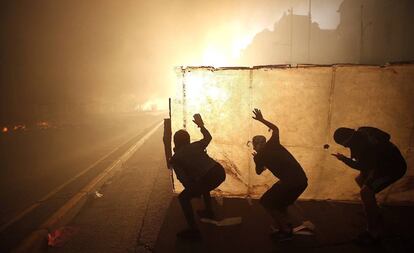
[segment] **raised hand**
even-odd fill
[[[194,114],[193,117],[194,118],[193,121],[198,127],[200,127],[204,126],[204,123],[202,119],[200,114]]]
[[[260,109],[255,108],[252,112],[253,112],[254,116],[252,116],[252,118],[259,121],[263,121],[263,119],[264,119]]]

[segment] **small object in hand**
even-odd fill
[[[194,114],[193,116],[194,120],[193,120],[199,127],[204,125],[203,121],[200,114],[196,113],[198,114]]]
[[[325,149],[329,149],[330,145],[329,147],[329,144],[326,144],[322,147]]]

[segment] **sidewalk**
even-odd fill
[[[162,143],[162,129],[160,128],[131,158],[125,165],[123,170],[114,176],[100,191],[104,197],[91,199],[69,225],[78,231],[60,248],[49,248],[49,252],[63,253],[70,252],[155,252],[159,253],[176,252],[311,252],[413,252],[414,232],[413,234],[414,219],[410,219],[414,211],[414,207],[403,207],[391,206],[383,207],[386,219],[392,229],[392,237],[377,247],[363,248],[353,245],[352,240],[364,227],[363,209],[361,205],[328,201],[300,201],[291,210],[310,220],[317,226],[315,236],[296,236],[294,240],[277,244],[272,242],[268,236],[271,219],[255,199],[250,203],[244,199],[224,199],[222,203],[215,202],[214,207],[219,218],[241,216],[243,220],[241,225],[222,227],[198,222],[204,240],[198,242],[178,241],[175,234],[185,227],[185,221],[176,197],[171,191],[171,184],[168,170],[166,169]],[[201,201],[196,199],[193,203],[197,211],[201,206]]]

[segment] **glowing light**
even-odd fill
[[[219,51],[219,49],[215,47],[209,46],[204,52],[203,57],[203,61],[202,59],[203,65],[213,66],[217,67],[220,66],[224,66],[228,65],[228,62],[224,53]]]
[[[41,129],[47,129],[51,127],[52,126],[48,123],[50,122],[44,121],[40,121],[35,124]]]
[[[207,103],[220,105],[227,101],[229,97],[228,92],[224,89],[216,86],[210,81],[208,76],[204,75],[200,75],[200,73],[188,73],[186,76],[184,81],[186,85],[186,91],[187,105],[197,110],[200,109],[199,107]]]
[[[22,130],[26,130],[26,126],[25,125],[19,124],[20,125],[15,125],[13,128],[14,131]]]
[[[142,104],[138,104],[135,108],[136,111],[155,111],[166,110],[168,107],[168,100],[163,98],[153,98],[148,100]]]
[[[8,128],[7,127],[3,127],[2,130],[3,134],[4,133],[8,132]]]
[[[200,61],[193,65],[199,65],[219,67],[238,65],[238,61],[242,52],[252,41],[258,32],[263,31],[263,26],[250,24],[247,28],[246,25],[238,21],[234,21],[223,24],[220,28],[212,30],[207,34],[206,41],[207,41],[202,52]]]

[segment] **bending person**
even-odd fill
[[[170,160],[170,163],[176,173],[178,180],[184,185],[184,190],[179,194],[178,198],[189,228],[177,233],[177,237],[185,239],[200,239],[200,233],[195,222],[193,210],[191,203],[192,198],[203,196],[205,206],[205,210],[201,212],[204,217],[209,218],[214,218],[211,201],[210,191],[219,186],[225,179],[225,172],[223,167],[209,156],[205,150],[212,139],[212,137],[209,132],[205,127],[200,115],[196,114],[193,121],[200,129],[204,139],[190,143],[190,136],[187,131],[183,129],[178,131],[174,135],[174,154]]]
[[[360,193],[367,219],[367,230],[359,235],[355,242],[362,244],[371,244],[376,242],[383,236],[385,231],[381,213],[377,204],[375,195],[402,177],[406,171],[407,165],[399,150],[394,144],[390,142],[390,135],[374,127],[361,127],[356,130],[342,127],[337,129],[334,134],[334,138],[335,142],[351,150],[351,156],[347,157],[340,153],[333,154],[336,158],[352,168],[361,172],[355,179],[361,189]]]
[[[254,150],[258,153],[253,153],[254,159],[256,166],[256,172],[259,176],[267,167],[279,180],[261,197],[260,202],[273,218],[279,230],[271,234],[272,239],[279,241],[287,240],[293,238],[292,225],[289,221],[289,216],[287,210],[288,206],[294,203],[307,187],[307,178],[303,169],[299,163],[289,151],[280,143],[279,136],[279,129],[272,123],[266,120],[259,109],[254,109],[253,114],[253,119],[259,121],[272,130],[272,136],[267,142],[265,137],[260,135],[254,136],[252,141]]]

